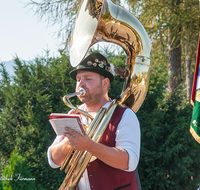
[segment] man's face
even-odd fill
[[[77,82],[76,85],[76,91],[78,91],[81,89],[79,88],[84,88],[86,90],[86,94],[83,96],[78,96],[81,101],[81,102],[85,103],[89,105],[93,105],[98,104],[98,103],[103,95],[102,80],[103,80],[101,76],[98,74],[93,72],[87,71],[78,71],[76,77]]]

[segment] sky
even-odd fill
[[[32,6],[24,7],[30,0],[1,0],[0,9],[0,62],[12,61],[16,54],[20,59],[28,61],[33,59],[39,55],[40,56],[45,55],[45,50],[50,49],[50,55],[57,56],[59,47],[63,47],[61,40],[57,38],[57,37],[54,33],[59,30],[59,26],[47,26],[47,23],[43,21],[40,21],[38,16],[33,14],[36,13],[32,10]]]

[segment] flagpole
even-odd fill
[[[193,82],[193,86],[191,96],[191,103],[194,107],[195,98],[196,90],[197,80],[199,68],[199,64],[200,52],[200,33],[199,31],[199,36],[198,47],[197,52],[196,63],[194,77]]]
[[[199,29],[199,38],[197,51],[196,62],[194,77],[193,81],[193,85],[191,97],[191,103],[194,107],[193,108],[193,112],[191,121],[190,126],[190,132],[194,138],[199,144],[200,142],[200,101],[199,97],[200,91],[200,70],[199,66],[200,56],[200,31]],[[200,0],[199,1],[199,12],[198,16],[199,28],[200,29],[200,4]]]

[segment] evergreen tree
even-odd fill
[[[68,112],[69,110],[62,101],[62,97],[66,94],[73,92],[75,87],[74,82],[69,77],[69,71],[72,69],[69,63],[68,57],[64,55],[62,50],[60,58],[37,58],[33,61],[28,62],[21,61],[17,56],[15,59],[15,75],[12,81],[11,79],[5,77],[8,75],[3,76],[1,83],[1,102],[0,106],[1,114],[0,112],[1,122],[0,120],[1,142],[0,150],[2,157],[2,164],[5,165],[16,145],[19,155],[27,159],[27,164],[31,171],[32,176],[36,178],[36,183],[37,189],[56,189],[62,181],[64,173],[50,168],[47,159],[46,152],[48,147],[53,141],[55,134],[49,122],[49,114],[53,112]]]
[[[200,179],[199,146],[190,134],[189,130],[192,108],[188,103],[186,99],[186,86],[185,79],[187,76],[185,62],[187,59],[192,63],[187,65],[191,68],[195,61],[198,31],[198,5],[192,0],[167,1],[163,0],[145,0],[131,1],[127,0],[136,15],[145,27],[152,41],[153,63],[152,71],[148,93],[143,105],[137,113],[141,126],[141,153],[139,167],[139,171],[142,188],[150,190],[169,190],[173,189],[188,190],[196,189]],[[16,145],[18,155],[26,159],[26,164],[32,176],[36,178],[36,189],[57,189],[63,180],[65,175],[57,169],[50,168],[47,162],[46,152],[48,147],[56,136],[49,123],[48,117],[51,112],[66,112],[69,110],[62,101],[62,97],[67,94],[74,92],[75,82],[69,78],[69,71],[72,69],[69,63],[69,57],[64,55],[64,51],[60,51],[60,57],[54,58],[49,58],[47,53],[47,57],[39,57],[29,63],[19,60],[16,56],[15,63],[15,78],[10,78],[2,63],[0,71],[3,77],[0,83],[0,144],[1,162],[3,166],[8,165],[8,160],[11,156]],[[47,16],[47,21],[49,16],[55,23],[57,18],[66,23],[67,39],[69,41],[70,32],[73,27],[75,15],[80,1],[53,1],[45,0],[41,3],[36,4],[32,1],[38,8],[37,12],[43,16]],[[169,78],[173,75],[168,75],[168,64],[169,60],[167,47],[170,45],[172,51],[177,48],[181,54],[181,64],[177,66],[182,69],[178,71],[181,80],[175,86],[172,93],[167,92]],[[116,56],[106,50],[102,53],[109,58],[110,62],[118,66],[123,67],[125,61],[125,57],[123,53],[119,53],[120,56]],[[123,82],[119,77],[115,77],[115,81],[111,84],[110,93],[111,97],[114,98],[121,93]],[[168,40],[168,34],[172,34],[173,30],[177,34],[171,38],[171,41]],[[76,98],[72,100],[73,105],[80,104]],[[189,69],[189,73],[192,73],[192,69]],[[173,2],[177,6],[172,6]]]
[[[9,165],[6,165],[4,170],[2,178],[3,182],[3,189],[6,190],[18,189],[25,190],[27,189],[34,190],[36,189],[35,180],[35,178],[33,178],[28,166],[27,165],[26,159],[19,155],[18,156],[18,152],[15,148],[13,152],[12,152],[10,157],[8,161],[9,161]]]
[[[12,153],[15,149],[18,156],[25,159],[26,165],[30,174],[35,180],[36,189],[58,189],[65,176],[64,172],[57,169],[52,169],[48,164],[46,152],[49,145],[54,141],[55,134],[49,122],[49,114],[53,112],[68,112],[69,108],[65,106],[62,101],[62,97],[67,94],[74,92],[75,85],[75,81],[69,78],[69,73],[72,69],[69,63],[69,58],[60,50],[60,57],[56,58],[40,57],[28,63],[20,60],[16,56],[15,63],[15,75],[13,79],[8,76],[3,64],[1,71],[3,77],[1,81],[0,95],[0,118],[1,144],[0,148],[2,168],[11,167],[13,162],[9,164],[8,160],[13,158]],[[185,189],[195,188],[200,175],[199,154],[199,148],[190,134],[188,129],[191,115],[191,108],[185,99],[186,94],[185,89],[178,88],[173,94],[168,94],[166,90],[168,77],[166,65],[164,63],[167,59],[165,54],[160,55],[158,51],[153,58],[156,62],[153,66],[149,88],[147,96],[140,110],[136,113],[141,124],[141,154],[139,166],[139,171],[141,183],[143,189],[170,189]],[[110,92],[112,99],[121,93],[122,80],[117,76],[111,85]],[[121,56],[112,55],[108,55],[111,62],[118,66],[123,67],[125,58],[123,52]],[[71,99],[73,105],[78,105],[80,102],[75,99]]]
[[[147,96],[141,108],[137,113],[140,122],[141,130],[141,153],[139,167],[138,167],[142,189],[155,190],[188,190],[197,189],[197,185],[199,182],[200,177],[199,152],[199,144],[195,142],[189,131],[189,126],[191,118],[192,106],[187,103],[185,89],[177,88],[174,93],[167,93],[166,89],[167,85],[167,69],[163,69],[163,65],[162,62],[153,66],[149,88]]]

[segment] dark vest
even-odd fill
[[[109,166],[98,159],[96,159],[88,164],[87,168],[88,172],[88,174],[91,190],[138,190],[136,180],[135,171],[131,172],[129,172],[114,168]],[[121,120],[123,114],[125,110],[125,108],[119,107],[117,107],[105,131],[101,138],[100,143],[101,143],[107,146],[114,147],[115,147],[116,142],[115,141],[115,133],[118,125]]]

